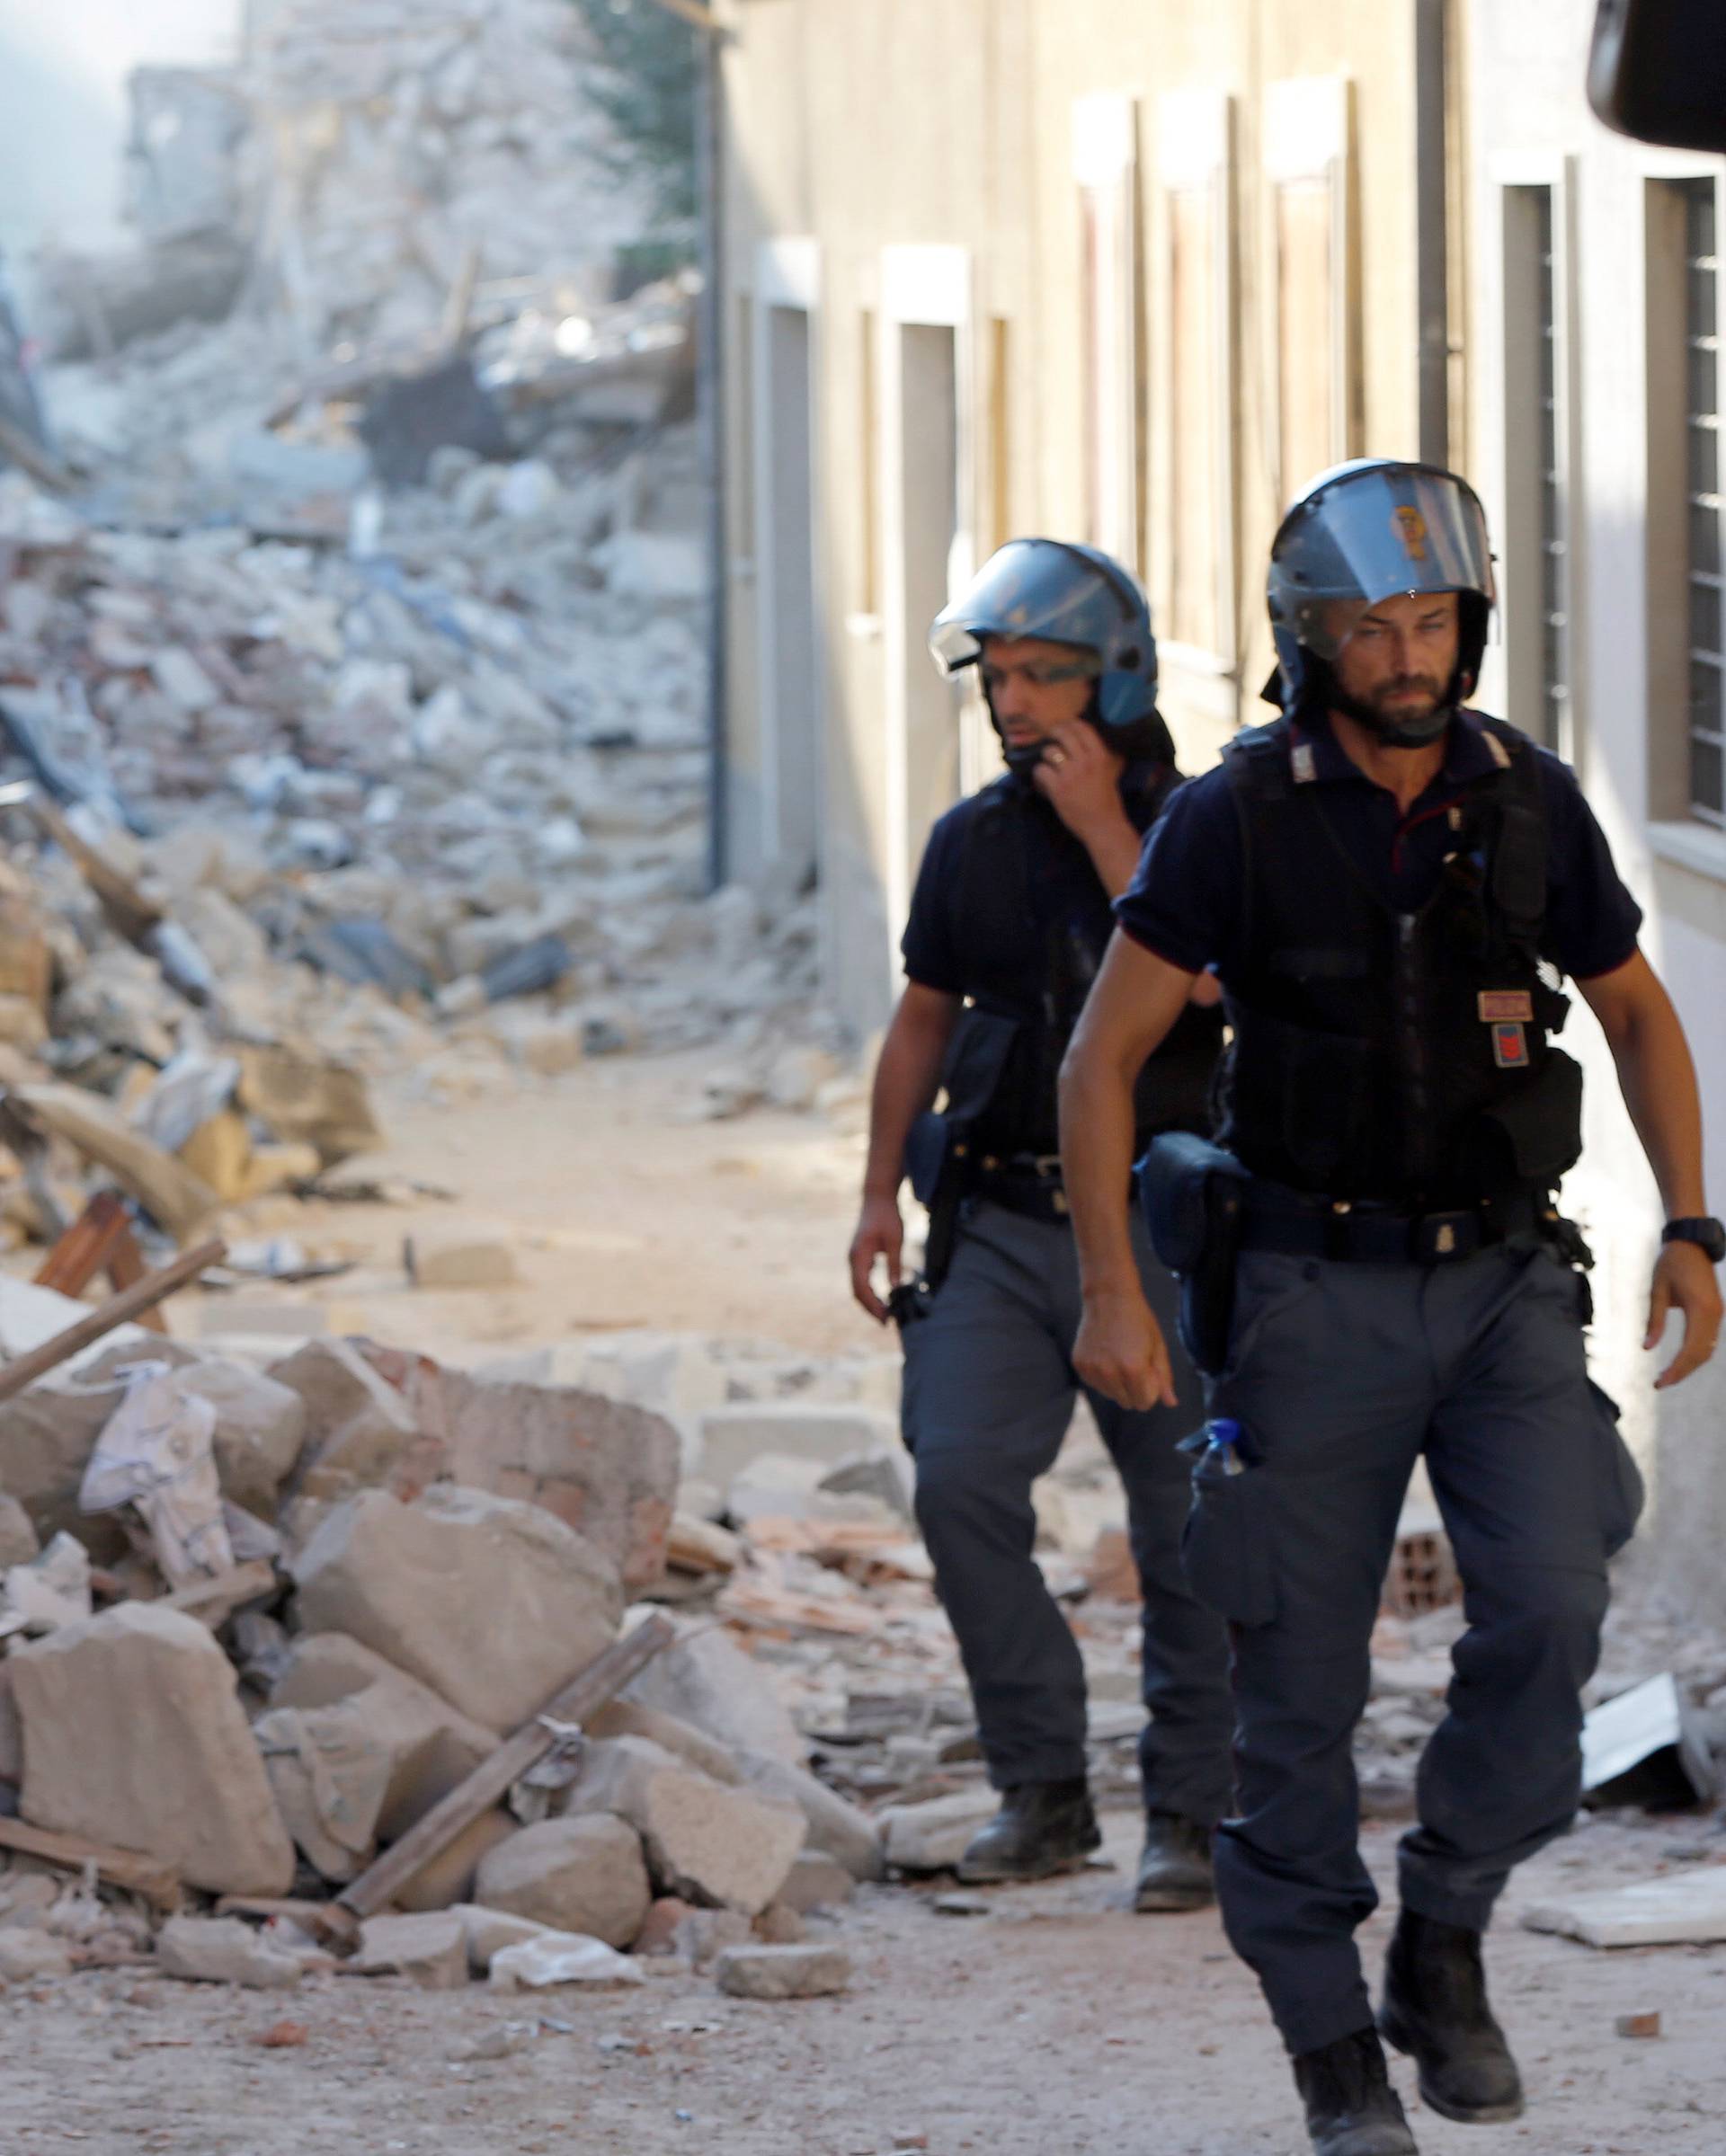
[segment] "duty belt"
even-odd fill
[[[1005,1157],[983,1155],[976,1161],[969,1185],[972,1193],[1023,1216],[1046,1223],[1067,1225],[1071,1218],[1059,1156],[1024,1153]],[[1136,1199],[1137,1168],[1129,1182],[1128,1204]]]
[[[1568,1236],[1581,1245],[1574,1229],[1558,1214],[1546,1193],[1514,1193],[1460,1208],[1417,1214],[1347,1202],[1312,1198],[1255,1182],[1243,1195],[1240,1248],[1343,1261],[1435,1264],[1462,1260],[1518,1234],[1535,1233],[1565,1247]]]
[[[1070,1216],[1059,1156],[1021,1153],[1005,1157],[984,1155],[977,1159],[970,1185],[976,1195],[1021,1215],[1047,1223],[1065,1223]]]

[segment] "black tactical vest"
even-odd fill
[[[1250,731],[1232,743],[1225,760],[1245,842],[1248,968],[1228,984],[1227,1008],[1233,1036],[1223,1069],[1220,1139],[1255,1174],[1309,1193],[1429,1211],[1553,1185],[1580,1154],[1581,1070],[1551,1043],[1569,1007],[1539,963],[1547,885],[1545,814],[1535,749],[1516,729],[1481,718],[1496,767],[1464,788],[1446,812],[1455,838],[1434,892],[1418,913],[1396,914],[1366,883],[1330,821],[1320,784],[1303,783],[1286,719]]]
[[[973,1116],[978,1152],[1052,1156],[1059,1149],[1057,1073],[1087,995],[1100,966],[1111,928],[1106,907],[1041,918],[1031,891],[1029,818],[1054,814],[1022,782],[1010,776],[988,787],[965,838],[954,906],[966,964],[968,998],[948,1057],[947,1081],[953,1113]],[[1135,1089],[1135,1114],[1140,1147],[1160,1131],[1179,1128],[1209,1131],[1212,1091],[1222,1043],[1223,1012],[1189,1007],[1145,1067]],[[1172,767],[1152,766],[1129,804],[1141,829],[1148,830],[1179,778]]]

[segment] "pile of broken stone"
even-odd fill
[[[0,734],[24,777],[167,935],[167,964],[135,905],[103,905],[28,803],[0,817],[0,839],[40,919],[29,961],[0,968],[0,1042],[111,1097],[140,1063],[263,1039],[458,1100],[503,1080],[551,1083],[586,1056],[700,1045],[719,1049],[690,1113],[732,1114],[763,1098],[805,1109],[837,1074],[832,1031],[814,1012],[815,917],[799,864],[708,897],[707,491],[692,421],[695,306],[689,275],[633,288],[618,251],[652,233],[642,190],[618,178],[577,13],[559,0],[459,0],[431,24],[415,9],[316,4],[253,11],[240,69],[145,68],[135,76],[129,183],[136,237],[119,284],[152,296],[156,312],[105,306],[103,265],[70,263],[41,322],[46,441],[31,471],[0,463]],[[237,268],[219,306],[174,303],[176,252],[218,241]]]
[[[642,1981],[646,1963],[706,1968],[743,1996],[804,1995],[842,1986],[848,1970],[824,1915],[885,1868],[880,1823],[819,1777],[770,1671],[708,1615],[680,1617],[677,1637],[580,1730],[555,1725],[545,1757],[440,1848],[336,1956],[319,1912],[611,1646],[643,1598],[676,1596],[665,1572],[680,1475],[680,1433],[669,1418],[580,1386],[467,1374],[360,1340],[316,1337],[263,1368],[151,1335],[120,1334],[0,1406],[6,1656],[0,1666],[0,1843],[15,1853],[0,1883],[0,1977],[36,1977],[151,1956],[165,1974],[277,1987],[324,1971],[405,1974],[433,1986],[485,1973],[494,1987]],[[16,1342],[54,1329],[60,1298],[11,1285],[0,1316]]]

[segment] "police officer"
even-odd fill
[[[973,1691],[983,1747],[1001,1807],[965,1851],[960,1876],[973,1882],[1033,1879],[1081,1865],[1100,1840],[1086,1782],[1085,1677],[1074,1637],[1033,1561],[1032,1483],[1054,1463],[1081,1389],[1070,1356],[1080,1318],[1077,1268],[1057,1153],[1057,1068],[1113,927],[1110,901],[1127,887],[1147,828],[1178,783],[1170,741],[1155,707],[1156,652],[1143,593],[1118,563],[1090,548],[1029,537],[1003,547],[932,626],[930,646],[944,671],[976,664],[1008,771],[939,819],[928,842],[902,945],[907,985],[885,1037],[876,1077],[863,1203],[850,1260],[855,1297],[878,1320],[890,1313],[874,1275],[884,1267],[904,1344],[903,1433],[916,1464],[916,1509]],[[1183,1365],[1170,1380],[1170,1404],[1130,1410],[1091,1392],[1099,1424],[1126,1487],[1131,1541],[1143,1591],[1142,1773],[1149,1822],[1135,1902],[1143,1910],[1190,1908],[1212,1898],[1210,1835],[1228,1800],[1230,1708],[1222,1625],[1189,1594],[1179,1560],[1187,1476],[1175,1442],[1197,1420],[1195,1380]],[[1135,1088],[1135,1131],[1203,1125],[1222,1033],[1216,998],[1200,993]],[[903,1284],[899,1188],[908,1153],[913,1189],[932,1207],[923,1281]],[[1143,1291],[1166,1309],[1173,1295],[1130,1213],[1125,1163],[1112,1204]]]
[[[1657,1382],[1676,1384],[1713,1353],[1722,1314],[1714,1272],[1726,1234],[1705,1212],[1697,1085],[1679,1020],[1636,944],[1640,918],[1570,768],[1508,725],[1467,709],[1495,596],[1483,511],[1462,479],[1420,464],[1363,461],[1326,473],[1291,510],[1276,538],[1268,587],[1284,711],[1179,794],[1147,849],[1063,1076],[1063,1158],[1081,1257],[1086,1312],[1074,1358],[1085,1380],[1136,1409],[1174,1394],[1164,1328],[1143,1296],[1116,1197],[1134,1142],[1129,1078],[1184,1009],[1194,976],[1215,967],[1232,1027],[1218,1154],[1188,1153],[1166,1190],[1153,1155],[1161,1241],[1202,1212],[1211,1238],[1185,1290],[1233,1287],[1232,1315],[1188,1301],[1189,1331],[1219,1337],[1185,1550],[1194,1589],[1232,1624],[1238,1809],[1217,1837],[1218,1891],[1231,1941],[1257,1971],[1288,2048],[1321,2156],[1404,2156],[1415,2147],[1387,2077],[1379,2033],[1416,2059],[1423,2099],[1449,2119],[1508,2120],[1522,2108],[1519,2072],[1485,1994],[1481,1939],[1510,1868],[1566,1829],[1580,1794],[1580,1690],[1595,1666],[1610,1555],[1632,1532],[1641,1494],[1610,1404],[1585,1371],[1586,1255],[1550,1195],[1580,1150],[1580,1070],[1555,1046],[1568,973],[1600,1021],[1668,1217],[1653,1283],[1647,1345],[1682,1311],[1683,1345]],[[1352,1935],[1376,1901],[1358,1851],[1350,1738],[1369,1692],[1369,1637],[1411,1467],[1423,1452],[1464,1578],[1468,1629],[1457,1646],[1447,1712],[1422,1760],[1376,2029]]]

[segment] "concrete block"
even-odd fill
[[[25,1763],[21,1814],[33,1824],[140,1851],[172,1863],[189,1885],[209,1892],[271,1896],[286,1894],[295,1871],[293,1848],[279,1814],[263,1764],[238,1700],[235,1674],[209,1631],[193,1618],[153,1604],[128,1603],[62,1629],[11,1657],[14,1695],[23,1728]]]
[[[896,1421],[885,1413],[847,1404],[806,1404],[796,1401],[766,1400],[741,1402],[707,1409],[698,1418],[700,1444],[699,1473],[725,1487],[761,1455],[771,1453],[820,1462],[824,1468],[837,1468],[859,1452],[885,1451],[900,1442]]]
[[[835,1908],[852,1899],[857,1883],[849,1870],[833,1857],[807,1847],[796,1859],[778,1894],[779,1904],[802,1915],[820,1908]]]
[[[574,1388],[488,1380],[426,1360],[378,1350],[374,1363],[399,1380],[418,1425],[440,1445],[445,1472],[469,1487],[525,1497],[547,1509],[612,1560],[630,1590],[652,1586],[662,1579],[680,1461],[677,1433],[662,1416]]]
[[[1679,1944],[1709,1944],[1726,1941],[1726,1868],[1695,1868],[1618,1888],[1582,1892],[1539,1903],[1524,1912],[1523,1922],[1530,1930],[1563,1934],[1600,1948]]]
[[[501,1735],[515,1730],[611,1642],[623,1599],[614,1568],[590,1543],[537,1507],[455,1486],[439,1484],[411,1505],[379,1491],[365,1491],[335,1508],[293,1563],[302,1629],[345,1632],[421,1681],[471,1719]]]
[[[596,1814],[548,1819],[525,1828],[491,1851],[478,1867],[474,1898],[478,1903],[529,1918],[547,1928],[597,1937],[616,1948],[630,1946],[645,1919],[653,1896],[640,1837],[622,1818]]]
[[[657,1888],[700,1905],[732,1907],[752,1917],[775,1899],[806,1833],[800,1812],[716,1783],[645,1739],[626,1737],[590,1743],[570,1801],[574,1812],[611,1812],[629,1823],[641,1837]]]
[[[746,1751],[737,1755],[736,1765],[745,1785],[774,1801],[795,1805],[804,1814],[807,1826],[807,1848],[840,1862],[853,1881],[878,1880],[884,1874],[885,1859],[881,1832],[871,1815],[800,1767],[771,1755]]]
[[[283,1990],[297,1987],[304,1974],[301,1961],[271,1947],[253,1927],[237,1918],[215,1919],[185,1915],[170,1918],[157,1935],[155,1947],[161,1974],[182,1980],[226,1983],[250,1989]]]
[[[405,1267],[414,1286],[425,1291],[506,1288],[519,1283],[520,1277],[512,1250],[507,1243],[457,1231],[418,1230],[404,1245]]]
[[[467,1926],[455,1911],[376,1917],[363,1924],[359,1949],[349,1966],[354,1973],[369,1975],[401,1974],[423,1989],[441,1991],[464,1988],[469,1980],[469,1954]]]
[[[303,1400],[293,1389],[240,1362],[218,1358],[202,1360],[186,1369],[181,1382],[183,1390],[209,1401],[217,1412],[212,1443],[221,1490],[233,1502],[267,1519],[272,1516],[280,1491],[298,1459],[306,1434],[307,1415]]]
[[[736,1786],[743,1778],[731,1752],[702,1731],[670,1714],[621,1698],[609,1702],[584,1726],[590,1738],[609,1739],[631,1735],[647,1739],[724,1785]]]
[[[312,1339],[270,1369],[268,1376],[300,1397],[306,1415],[305,1457],[293,1485],[297,1495],[325,1502],[348,1497],[360,1489],[386,1486],[418,1436],[418,1424],[407,1399],[378,1373],[351,1343],[340,1339]]]
[[[729,1996],[762,2001],[779,2001],[828,1996],[848,1990],[853,1971],[850,1956],[838,1947],[818,1945],[742,1945],[726,1948],[716,1959],[713,1972],[719,1989]]]
[[[623,1698],[673,1716],[701,1731],[732,1752],[755,1752],[798,1764],[805,1755],[805,1745],[769,1672],[721,1631],[690,1628],[625,1688]]]
[[[973,1836],[999,1808],[999,1795],[992,1789],[983,1788],[916,1804],[887,1806],[876,1817],[888,1865],[911,1872],[933,1872],[955,1868]]]

